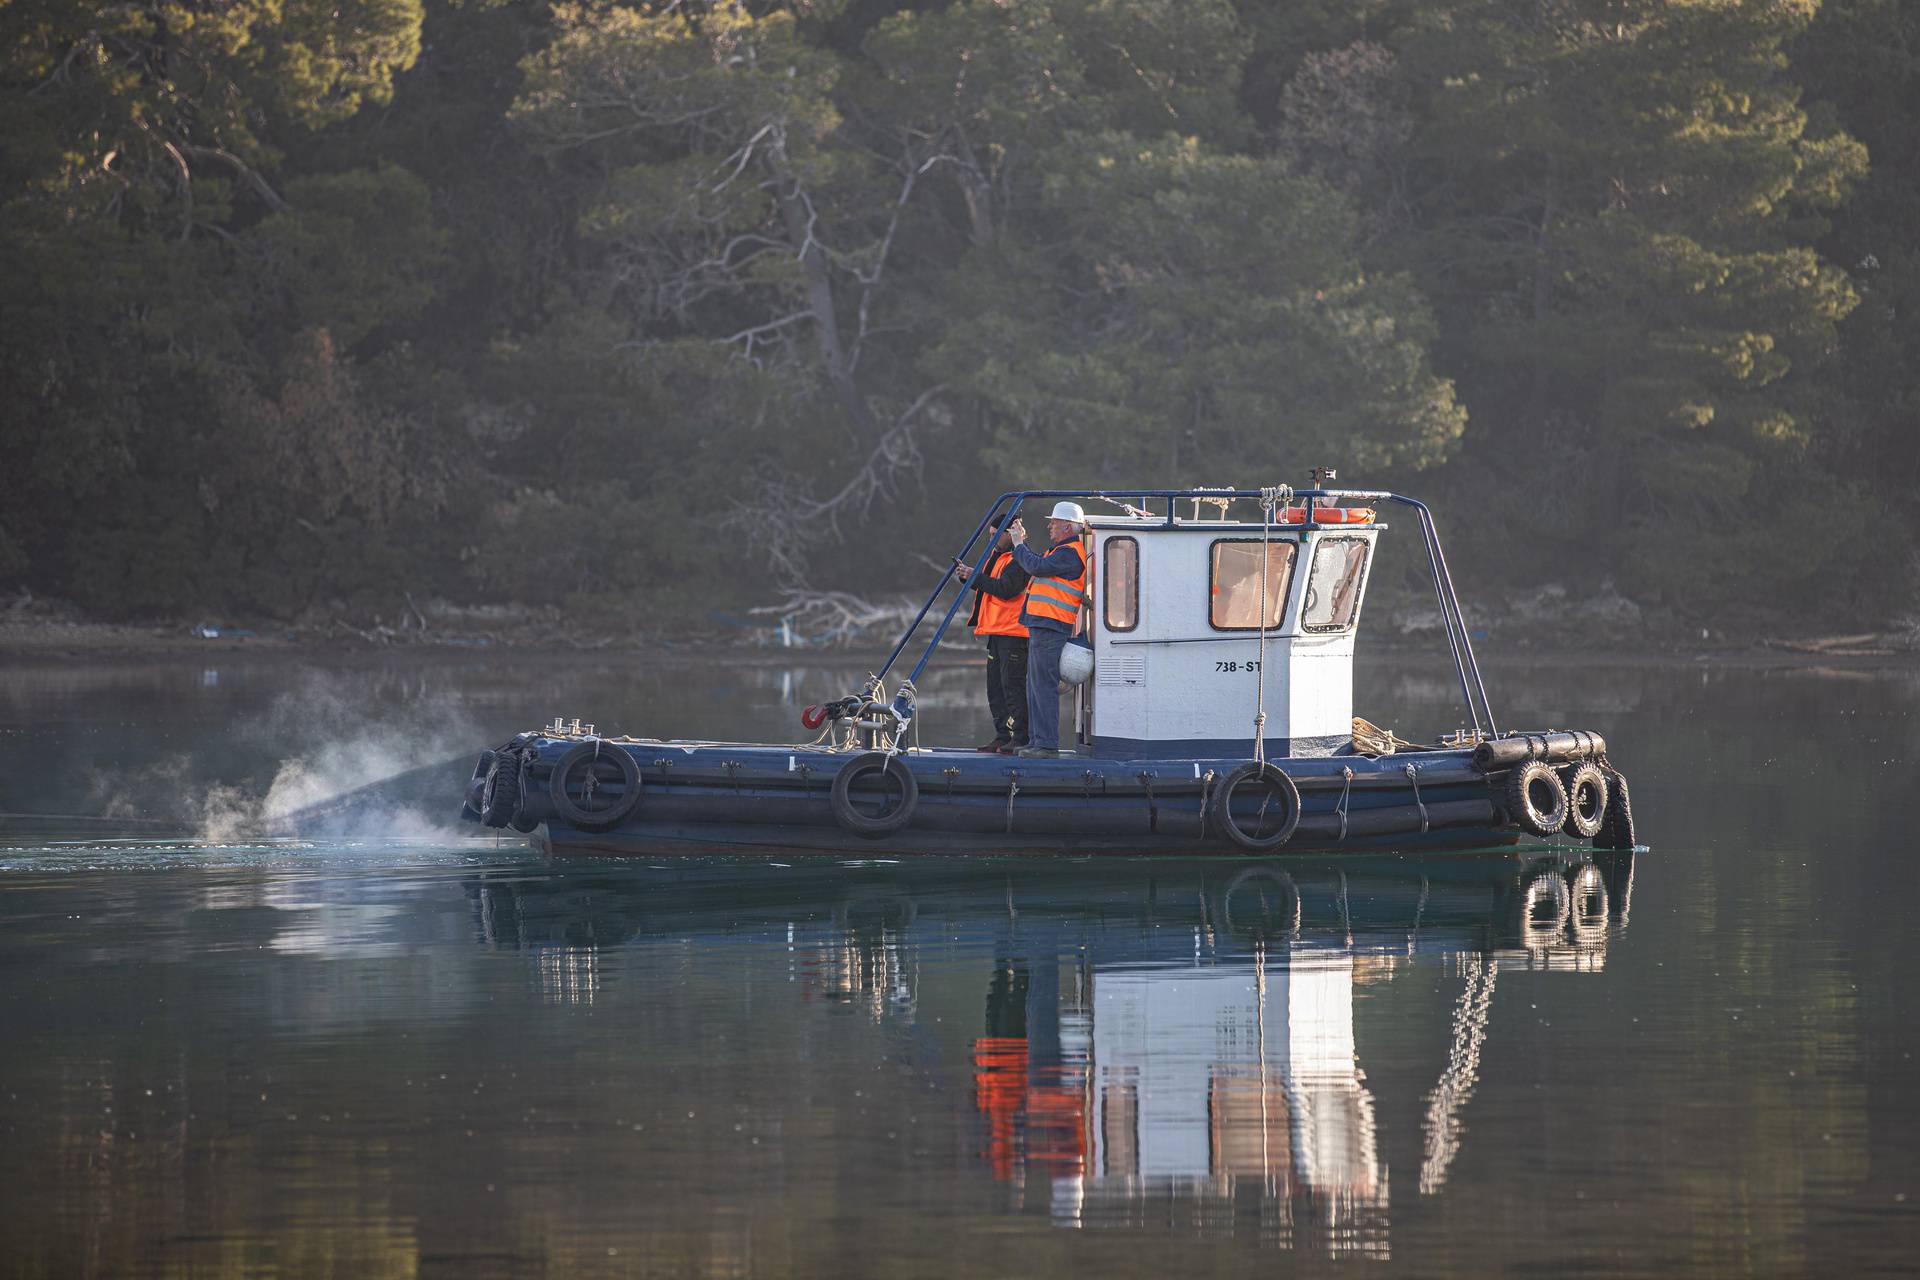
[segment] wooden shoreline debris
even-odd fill
[[[1836,657],[1892,657],[1898,650],[1875,642],[1884,641],[1884,633],[1874,632],[1800,640],[1771,639],[1764,642],[1767,646],[1799,653]]]

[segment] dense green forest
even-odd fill
[[[1842,627],[1907,612],[1920,514],[1913,306],[1920,293],[1920,7],[1903,0],[592,0],[0,0],[0,278],[5,284],[0,352],[0,589],[66,597],[101,617],[392,611],[401,595],[564,607],[576,617],[672,623],[824,586],[875,594],[923,583],[994,491],[1023,484],[1303,483],[1310,465],[1434,498],[1469,583],[1618,588],[1681,619],[1802,616]]]

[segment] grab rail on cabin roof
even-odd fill
[[[1316,527],[1313,515],[1315,501],[1343,499],[1393,503],[1411,508],[1417,515],[1428,554],[1432,580],[1453,662],[1476,734],[1481,733],[1483,711],[1486,734],[1499,735],[1431,510],[1421,501],[1386,491],[1323,488],[1294,490],[1294,496],[1307,500],[1303,530]],[[971,571],[982,574],[996,544],[1026,501],[1035,500],[1091,498],[1112,501],[1161,498],[1169,504],[1163,527],[1177,526],[1175,502],[1181,498],[1260,499],[1260,489],[1198,488],[1182,489],[1136,488],[1098,490],[1039,490],[1002,493],[982,517],[959,556],[949,566],[874,678],[884,680],[952,578],[957,564],[967,559],[991,523],[993,530]],[[914,685],[920,679],[965,596],[964,590],[950,603],[905,683]],[[916,708],[903,692],[893,700],[893,710],[904,720],[911,719]]]

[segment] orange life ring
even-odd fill
[[[1372,523],[1375,517],[1375,509],[1362,507],[1350,508],[1319,506],[1314,509],[1314,520],[1316,524],[1349,524]],[[1306,518],[1306,509],[1302,507],[1287,507],[1281,511],[1281,524],[1303,524]]]

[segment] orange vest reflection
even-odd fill
[[[1028,1165],[1053,1177],[1082,1174],[1088,1145],[1083,1071],[1069,1066],[1039,1068],[1037,1080],[1029,1076],[1028,1044],[1023,1037],[981,1037],[973,1043],[975,1103],[987,1120],[986,1156],[996,1178],[1010,1181]]]

